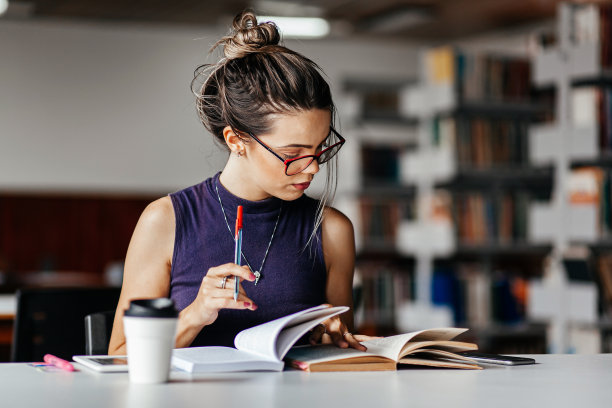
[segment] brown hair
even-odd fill
[[[335,116],[335,108],[328,83],[324,80],[320,67],[310,59],[281,45],[281,37],[277,27],[273,22],[258,23],[255,14],[248,10],[234,17],[232,31],[213,46],[211,52],[219,46],[223,47],[224,57],[218,63],[201,65],[195,70],[192,85],[192,90],[196,96],[196,104],[199,117],[204,126],[209,130],[218,142],[227,148],[223,135],[223,129],[228,125],[236,132],[249,132],[257,135],[266,133],[271,129],[270,115],[303,111],[313,109],[329,109],[332,117],[332,126]],[[336,162],[335,158],[326,164],[326,180],[324,192],[320,200],[313,231],[309,243],[316,237],[318,229],[322,222],[324,208],[333,198],[336,187]],[[195,86],[202,77],[204,80],[202,86]]]
[[[280,45],[281,38],[277,26],[272,22],[258,23],[253,11],[245,11],[234,18],[232,32],[217,42],[211,50],[223,46],[224,58],[216,64],[204,64],[196,69],[192,83],[192,88],[197,98],[196,104],[200,120],[219,142],[225,145],[222,131],[229,124],[235,131],[250,132],[256,135],[270,131],[270,114],[286,113],[314,109],[329,109],[334,117],[335,110],[329,86],[322,76],[319,66],[309,59],[298,53]],[[206,78],[200,89],[193,89],[196,83],[202,76]]]

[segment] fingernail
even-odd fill
[[[252,308],[253,312],[255,310],[257,310],[258,306],[254,304],[253,303]]]
[[[249,302],[244,302],[244,306],[246,307],[250,307],[251,305],[251,303]]]
[[[256,279],[256,277],[252,272],[250,275],[250,280],[252,281]]]

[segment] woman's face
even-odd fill
[[[284,160],[306,155],[317,154],[330,132],[331,114],[329,110],[313,109],[289,114],[278,114],[271,116],[272,124],[271,129],[267,134],[254,135]],[[301,172],[292,176],[285,175],[285,164],[256,141],[251,139],[245,146],[248,169],[246,176],[254,188],[260,189],[263,197],[274,196],[287,201],[295,200],[304,194],[314,176],[319,170],[319,166],[316,160]]]

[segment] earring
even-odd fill
[[[242,152],[241,151],[237,151],[236,153],[237,157],[239,157],[240,158],[242,154]]]

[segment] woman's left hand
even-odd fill
[[[312,330],[309,340],[312,345],[319,343],[326,344],[333,344],[341,348],[354,348],[358,350],[365,351],[368,349],[359,342],[372,339],[372,337],[363,335],[353,334],[350,332],[339,316],[334,316],[320,324]]]

